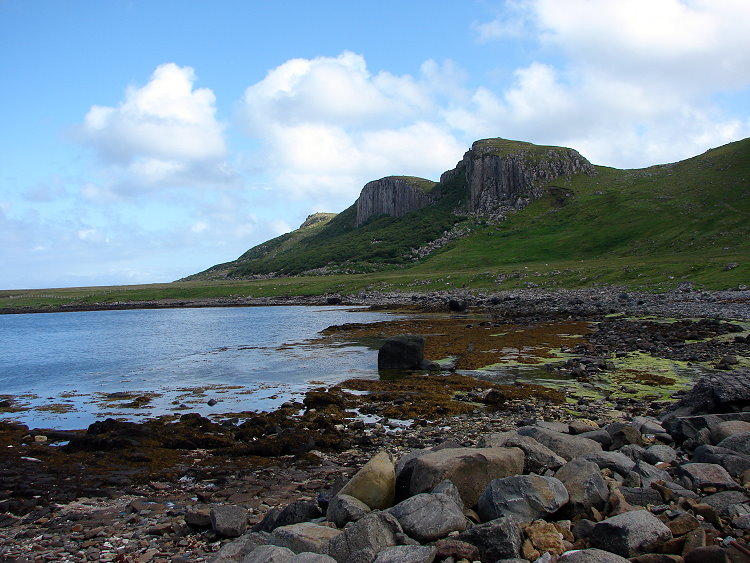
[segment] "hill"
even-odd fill
[[[186,278],[190,280],[249,279],[256,277],[325,274],[347,274],[406,269],[421,277],[433,273],[472,272],[492,274],[499,268],[518,267],[518,276],[526,277],[521,270],[531,265],[544,280],[525,279],[525,286],[556,277],[553,284],[576,285],[580,277],[576,263],[597,261],[610,272],[602,281],[615,283],[644,275],[645,264],[659,265],[679,262],[679,276],[700,278],[709,265],[715,278],[719,261],[723,268],[733,269],[737,257],[750,257],[750,139],[734,142],[680,162],[627,171],[593,165],[574,150],[499,139],[476,141],[455,168],[443,174],[438,182],[412,177],[389,177],[366,184],[356,203],[336,216],[330,216],[255,247],[237,259]],[[730,277],[735,281],[740,272],[735,270]],[[749,266],[738,262],[742,272]]]

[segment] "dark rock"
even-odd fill
[[[659,462],[670,463],[677,459],[677,452],[671,447],[661,444],[656,444],[647,448],[644,457],[645,461],[654,465]]]
[[[713,487],[721,489],[732,489],[739,488],[739,486],[722,466],[716,464],[706,463],[688,463],[680,466],[679,470],[681,474],[689,478],[695,488],[700,488]]]
[[[720,516],[726,517],[730,516],[730,512],[729,508],[734,505],[750,502],[750,496],[742,491],[735,490],[731,491],[724,491],[706,496],[702,500],[702,502],[711,506],[715,509]]]
[[[564,465],[556,472],[555,477],[561,481],[569,493],[569,505],[564,509],[565,513],[572,516],[577,515],[590,516],[592,507],[600,511],[604,506],[609,496],[609,491],[596,463],[581,458],[577,458]]]
[[[414,546],[409,545],[405,546],[394,546],[388,547],[379,552],[373,563],[431,563],[435,560],[436,548],[432,546]]]
[[[568,502],[569,496],[568,491],[563,483],[556,478],[533,475],[518,475],[491,481],[479,499],[477,510],[483,521],[488,521],[505,516],[513,517],[516,522],[529,522],[549,515],[555,512]]]
[[[517,429],[518,433],[525,436],[530,436],[563,458],[569,461],[576,457],[587,453],[591,453],[602,450],[601,446],[598,442],[579,436],[575,436],[533,426],[524,426]]]
[[[452,299],[448,299],[448,309],[453,312],[465,312],[467,308],[467,302],[464,300]]]
[[[220,505],[212,508],[210,513],[211,525],[214,530],[219,536],[226,537],[239,537],[244,533],[247,527],[247,518],[248,514],[247,510],[239,506],[227,505]]]
[[[406,537],[397,519],[392,515],[386,512],[375,512],[365,516],[349,526],[341,533],[330,540],[326,548],[326,553],[338,561],[373,561],[379,552],[388,547],[405,543]]]
[[[523,451],[525,455],[525,459],[523,472],[542,474],[549,469],[555,470],[564,464],[566,460],[548,448],[529,436],[523,436],[512,431],[508,432],[495,433],[483,436],[479,442],[479,447],[517,447]]]
[[[479,559],[479,550],[476,546],[466,542],[455,539],[448,538],[440,540],[435,543],[436,551],[435,557],[439,562],[451,557],[455,560],[465,559],[471,561]]]
[[[651,551],[663,542],[672,538],[672,533],[666,525],[650,513],[642,510],[635,510],[612,517],[597,523],[593,530],[590,538],[592,546],[608,550],[624,557],[633,557],[645,552]]]
[[[337,494],[329,503],[326,514],[327,520],[336,524],[337,527],[341,528],[349,522],[357,521],[370,512],[370,508],[364,503],[358,499],[349,495],[343,494]]]
[[[456,531],[460,532],[466,530],[466,519],[463,515],[463,511],[450,496],[440,493],[434,494],[422,493],[405,500],[388,510],[399,522],[404,532],[413,538],[423,543],[434,541],[446,536],[451,532]]]
[[[426,180],[415,178],[395,176],[389,176],[381,179],[369,182],[364,186],[356,202],[356,220],[355,224],[358,229],[371,217],[378,215],[386,215],[394,217],[400,217],[408,213],[423,208],[434,200],[430,192],[424,189],[423,184],[434,184]]]
[[[742,455],[750,456],[750,432],[742,432],[744,433],[734,434],[724,439],[716,445],[719,447],[724,448],[737,452]]]
[[[594,462],[601,469],[609,469],[618,473],[624,476],[635,469],[636,463],[629,457],[619,452],[609,451],[605,452],[603,451],[583,455],[579,458]]]
[[[424,339],[422,336],[410,335],[402,335],[388,338],[380,349],[378,355],[378,370],[385,370],[392,369],[399,370],[419,369],[424,359]]]
[[[326,301],[328,305],[340,305],[342,302],[341,298],[337,297],[327,297]]]
[[[518,524],[511,518],[503,517],[471,528],[457,536],[458,540],[469,543],[477,547],[482,561],[496,561],[500,559],[515,558],[519,557],[522,543],[522,531]]]
[[[627,502],[632,505],[641,506],[645,507],[649,505],[659,505],[664,501],[660,493],[656,490],[652,488],[634,487],[619,487],[620,491]]]
[[[712,374],[703,376],[698,380],[685,397],[667,409],[661,417],[663,422],[668,422],[671,418],[702,414],[740,412],[744,408],[750,405],[750,370],[744,369],[725,374]],[[667,423],[666,428],[672,433]]]
[[[569,552],[564,554],[558,559],[558,563],[630,563],[630,560],[613,553],[599,549],[594,548],[586,549]]]
[[[684,563],[729,563],[729,559],[725,550],[718,546],[708,546],[695,549],[685,554],[684,559]]]

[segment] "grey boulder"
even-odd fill
[[[422,493],[405,500],[388,510],[398,521],[406,534],[422,543],[430,542],[444,537],[454,531],[463,532],[466,528],[466,519],[462,510],[450,496],[442,493],[431,494],[427,493]]]
[[[374,563],[431,563],[434,561],[437,549],[432,546],[392,546],[382,550],[377,556]]]
[[[239,537],[244,533],[247,527],[247,523],[248,511],[242,507],[231,505],[220,505],[212,508],[210,513],[211,525],[214,531],[219,535],[223,537]]]
[[[475,526],[460,534],[456,539],[476,546],[479,550],[482,561],[494,561],[519,557],[523,538],[520,526],[511,517],[502,517],[480,525]]]
[[[342,532],[331,539],[325,549],[326,553],[340,563],[371,563],[382,550],[388,547],[405,543],[408,541],[397,519],[392,515],[386,512],[375,512],[367,515],[358,521],[350,525]]]
[[[599,549],[593,548],[566,552],[559,557],[558,563],[630,563],[630,560],[613,553]]]
[[[485,522],[506,516],[512,516],[517,523],[529,522],[546,516],[555,512],[568,502],[569,494],[564,484],[558,478],[533,475],[518,475],[491,481],[478,501],[478,513],[481,519]]]
[[[534,473],[541,474],[550,469],[554,470],[564,464],[566,460],[530,436],[524,436],[512,431],[507,432],[495,433],[483,436],[479,442],[479,447],[518,447],[525,453],[524,473]]]
[[[370,508],[363,502],[352,496],[344,494],[338,494],[330,500],[326,514],[326,519],[341,528],[349,522],[356,521],[363,517],[366,514],[370,512]]]
[[[573,515],[579,514],[590,515],[592,506],[598,510],[603,508],[609,496],[609,491],[597,464],[582,458],[578,458],[563,465],[554,476],[562,482],[569,494],[569,504],[565,510]]]
[[[644,510],[634,510],[603,520],[595,525],[590,536],[591,546],[604,549],[625,557],[633,557],[653,550],[662,543],[672,538],[672,533],[668,527],[656,517]]]
[[[564,459],[569,461],[576,457],[589,453],[597,452],[602,450],[602,446],[597,442],[584,437],[567,434],[534,426],[527,426],[518,428],[517,432],[522,435],[531,437],[551,450]]]

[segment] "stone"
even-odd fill
[[[388,510],[399,522],[403,530],[406,534],[422,543],[430,542],[444,537],[454,531],[463,532],[466,528],[466,519],[462,510],[449,495],[439,493],[435,494],[421,493],[403,501]]]
[[[477,511],[481,519],[486,522],[505,516],[512,516],[516,522],[529,522],[546,516],[555,512],[568,502],[569,494],[564,484],[556,478],[533,475],[517,475],[491,481],[479,499]]]
[[[739,488],[739,486],[722,466],[716,464],[706,463],[688,463],[680,466],[679,470],[681,474],[688,477],[693,484],[693,488],[698,488],[715,487],[721,489],[730,489]]]
[[[661,553],[651,553],[647,554],[644,554],[630,559],[631,563],[683,563],[683,559],[680,555]]]
[[[517,447],[524,451],[525,457],[523,472],[542,474],[549,469],[555,470],[564,464],[566,460],[554,452],[531,437],[521,435],[516,432],[511,431],[507,432],[495,433],[483,436],[478,443],[479,447]]]
[[[434,185],[434,182],[415,178],[396,176],[390,176],[369,182],[364,186],[356,202],[356,213],[355,226],[358,228],[365,224],[370,217],[377,215],[386,215],[394,217],[399,217],[424,207],[432,202],[434,198],[424,187],[426,185]]]
[[[724,491],[703,497],[702,502],[711,506],[716,510],[718,514],[724,517],[730,517],[730,507],[736,505],[750,502],[750,496],[744,492],[739,490],[730,490],[728,491]]]
[[[595,422],[587,419],[576,419],[578,420],[571,421],[568,426],[568,432],[571,434],[582,434],[586,432],[596,431],[600,429],[599,425]]]
[[[604,429],[599,429],[597,430],[589,431],[577,435],[581,437],[589,439],[595,441],[600,444],[603,449],[608,449],[612,442],[612,439],[609,433]]]
[[[304,522],[276,528],[271,534],[268,543],[282,547],[287,547],[296,553],[307,552],[323,553],[325,548],[330,541],[342,534],[341,530],[310,522]]]
[[[420,449],[408,452],[400,457],[395,467],[396,475],[396,495],[395,499],[397,502],[405,499],[410,496],[410,488],[412,472],[417,459],[422,456],[437,450],[429,449]]]
[[[212,563],[224,563],[240,561],[246,555],[250,553],[259,546],[267,544],[271,534],[264,532],[251,532],[243,535],[237,539],[223,546],[209,561]]]
[[[276,522],[283,509],[279,507],[274,507],[267,511],[262,520],[254,525],[252,529],[253,532],[271,532],[277,527]]]
[[[285,507],[277,516],[273,524],[273,530],[277,527],[299,523],[313,520],[322,516],[322,514],[316,502],[308,501],[295,501]]]
[[[392,546],[384,549],[378,553],[374,563],[431,563],[435,560],[436,548],[432,546]]]
[[[444,480],[437,484],[430,492],[434,494],[436,493],[440,493],[448,495],[454,501],[458,507],[462,509],[465,507],[464,503],[456,486],[449,480]]]
[[[633,557],[653,550],[660,544],[672,538],[672,533],[666,525],[650,513],[642,510],[635,510],[614,516],[600,522],[595,525],[590,537],[591,545],[598,548],[606,549],[624,557]]]
[[[743,455],[750,456],[750,432],[743,432],[741,433],[734,434],[724,439],[716,445],[720,447],[735,451]]]
[[[396,479],[394,465],[389,455],[385,452],[379,452],[362,467],[339,492],[356,498],[367,505],[371,510],[382,510],[393,505]]]
[[[672,520],[665,523],[675,537],[684,535],[700,526],[700,522],[692,515],[688,513],[682,513]]]
[[[566,551],[566,547],[561,534],[553,523],[547,522],[543,520],[537,520],[524,527],[524,531],[534,548],[540,553],[549,553],[553,555],[560,555]]]
[[[611,451],[601,451],[580,456],[580,459],[594,462],[600,469],[609,469],[618,473],[624,476],[635,469],[635,462],[627,456],[619,452]]]
[[[518,428],[517,432],[522,435],[531,437],[551,450],[566,460],[569,461],[578,456],[603,450],[601,446],[598,442],[580,436],[574,436],[542,428],[531,426],[525,426]]]
[[[599,549],[594,548],[566,552],[558,559],[558,563],[630,563],[630,560],[613,553]]]
[[[331,557],[327,555],[310,552],[304,552],[294,555],[290,560],[289,558],[288,563],[336,563],[336,560]]]
[[[622,454],[627,456],[636,462],[645,459],[645,448],[634,444],[628,444],[617,450]]]
[[[667,463],[671,463],[677,459],[677,452],[672,448],[666,445],[660,444],[656,444],[647,448],[643,459],[650,464],[654,465],[660,462]]]
[[[380,348],[378,354],[378,370],[409,370],[420,369],[424,360],[424,337],[415,335],[401,335],[388,338]]]
[[[365,516],[358,521],[349,525],[344,531],[330,540],[325,548],[325,553],[339,562],[354,563],[371,563],[384,548],[405,543],[406,538],[397,519],[392,515],[386,512],[375,512]]]
[[[246,509],[238,506],[228,505],[219,505],[213,507],[210,512],[211,525],[213,529],[219,536],[231,538],[240,536],[246,531],[248,513]]]
[[[720,465],[725,468],[730,475],[737,476],[750,469],[750,456],[744,455],[732,450],[722,447],[707,445],[701,445],[693,451],[692,461],[700,463],[714,463]]]
[[[447,479],[454,483],[467,507],[475,505],[487,485],[491,480],[521,473],[524,465],[524,452],[517,448],[450,448],[428,453],[416,459],[413,466],[409,490],[410,495],[431,491],[439,482]]]
[[[739,420],[732,420],[728,421],[721,421],[711,429],[711,437],[714,443],[717,444],[727,438],[736,434],[745,433],[750,433],[750,422]]]
[[[666,433],[666,430],[658,420],[652,417],[640,416],[635,416],[631,421],[631,425],[642,434],[655,435]]]
[[[672,434],[670,424],[675,418],[712,413],[739,412],[745,407],[750,405],[750,370],[742,369],[723,374],[711,374],[702,376],[681,400],[667,408],[661,417],[662,423]]]
[[[692,550],[684,555],[684,563],[730,563],[725,550],[718,546],[705,546]]]
[[[436,551],[435,560],[442,561],[450,557],[456,560],[467,559],[465,560],[474,561],[480,558],[479,550],[476,546],[466,542],[451,538],[439,540],[435,543]]]
[[[520,527],[512,518],[502,517],[483,524],[477,525],[460,534],[457,539],[471,544],[477,547],[482,561],[496,561],[502,559],[516,558],[520,556],[522,541],[522,532]]]
[[[611,450],[618,450],[623,446],[629,444],[638,445],[642,446],[644,443],[642,435],[637,429],[632,426],[621,423],[613,423],[604,428],[610,433],[612,441],[608,448]],[[613,427],[619,424],[623,426]]]
[[[365,515],[370,512],[370,508],[364,503],[355,497],[345,494],[339,493],[330,500],[326,514],[326,520],[334,523],[337,527],[342,528],[349,522],[357,521]]]
[[[186,509],[184,517],[186,524],[198,528],[206,528],[211,527],[211,523],[210,508],[206,507],[191,507]]]
[[[290,549],[273,545],[264,545],[258,547],[242,558],[242,563],[286,563],[294,557],[295,553]]]
[[[577,458],[564,465],[555,473],[555,477],[562,482],[569,495],[569,502],[564,511],[571,515],[590,515],[592,508],[599,510],[603,508],[609,496],[609,490],[600,472],[598,465],[592,461],[588,461],[582,458]]]
[[[665,501],[664,500],[659,492],[653,488],[633,487],[619,487],[619,490],[627,502],[632,505],[645,507],[649,505],[658,505]]]
[[[666,471],[659,469],[652,465],[644,461],[636,461],[635,471],[641,478],[641,485],[646,488],[656,481],[664,481],[666,482],[671,481],[671,477]]]

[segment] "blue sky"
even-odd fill
[[[345,2],[341,1],[52,1],[0,0],[0,259],[1,289],[167,282],[235,257],[254,245],[298,226],[310,212],[342,210],[352,204],[366,181],[395,173],[437,178],[442,171],[452,168],[475,139],[501,137],[576,148],[594,163],[626,168],[679,160],[750,135],[750,3],[743,0],[519,0]]]

